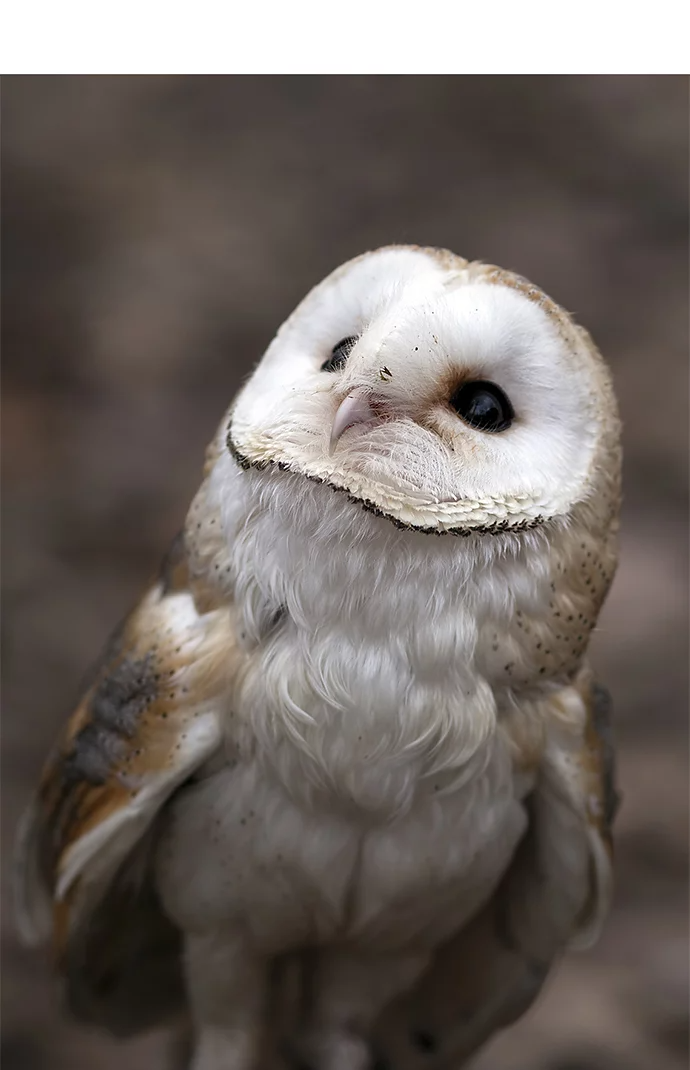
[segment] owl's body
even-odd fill
[[[22,841],[24,924],[35,936],[47,930],[49,900],[55,900],[53,927],[74,1003],[83,1016],[123,1029],[163,1019],[188,999],[195,1033],[194,1070],[241,1070],[271,1061],[266,1035],[271,1021],[283,1056],[322,1070],[366,1070],[377,1059],[397,1068],[461,1059],[531,1000],[552,960],[577,935],[595,935],[609,901],[609,748],[583,657],[614,567],[619,474],[618,425],[607,372],[588,338],[548,298],[516,277],[433,250],[395,247],[354,260],[316,289],[285,325],[223,422],[209,451],[205,479],[162,575],[117,638],[48,769]],[[276,961],[301,968],[302,993],[279,1030]],[[151,1011],[136,1005],[145,974],[162,989]],[[160,970],[178,978],[184,961],[185,993]]]
[[[255,489],[251,473],[237,473],[237,534],[245,571],[271,572],[294,611],[271,605],[253,638],[234,715],[226,729],[226,761],[220,770],[217,758],[171,809],[158,863],[166,904],[186,929],[202,913],[214,913],[220,926],[241,914],[259,946],[273,954],[304,943],[356,938],[383,948],[405,949],[414,929],[443,936],[472,914],[502,874],[526,825],[520,800],[533,784],[534,771],[514,770],[508,737],[490,732],[492,681],[480,674],[469,655],[477,641],[477,611],[483,595],[453,567],[452,547],[413,534],[407,563],[395,555],[396,530],[377,532],[378,519],[360,515],[334,496],[324,505],[322,488],[309,486],[299,497],[301,514],[295,527],[278,533],[271,509],[250,524]],[[278,517],[300,490],[287,478],[275,502]],[[420,606],[424,608],[427,630],[418,632]],[[465,608],[459,612],[457,590],[463,585]],[[323,538],[312,538],[316,527],[323,528]],[[256,888],[267,885],[257,903]],[[343,538],[352,551],[342,554]]]

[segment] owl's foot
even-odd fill
[[[285,1061],[290,1070],[373,1070],[374,1060],[370,1047],[363,1038],[346,1031],[330,1031],[318,1033],[313,1033],[302,1040],[294,1051],[285,1052]]]
[[[320,949],[313,957],[305,978],[307,999],[302,1005],[302,1024],[294,1034],[291,1029],[286,1049],[286,1061],[291,1070],[383,1070],[367,1038],[373,1023],[383,1008],[397,995],[413,984],[429,963],[428,952],[378,953],[364,950],[356,945]]]
[[[268,989],[268,971],[266,961],[258,957],[241,930],[187,934],[185,946],[186,972],[195,1036],[190,1070],[256,1070],[262,1063],[265,1038],[265,1011]]]
[[[246,1032],[237,1030],[222,1029],[215,1027],[206,1027],[201,1029],[197,1037],[193,1058],[189,1070],[254,1070],[257,1065],[257,1050],[254,1037]]]

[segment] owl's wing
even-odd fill
[[[151,830],[167,798],[220,746],[222,705],[238,654],[229,606],[196,597],[189,580],[184,540],[176,540],[159,577],[110,642],[92,682],[67,725],[42,774],[38,791],[25,817],[18,840],[15,889],[19,927],[27,942],[52,941],[59,969],[66,981],[68,999],[77,1014],[121,1030],[139,1026],[130,1018],[117,1023],[119,992],[147,1019],[158,1017],[155,1008],[136,1008],[138,993],[172,1004],[173,993],[164,994],[160,986],[174,986],[170,969],[178,936],[160,911],[149,875]]]
[[[535,999],[553,962],[568,945],[587,946],[596,939],[610,902],[612,882],[611,827],[617,806],[608,695],[584,673],[575,686],[553,697],[546,745],[535,789],[529,801],[530,827],[494,898],[462,932],[440,948],[421,982],[387,1009],[373,1035],[378,1064],[390,1070],[456,1070],[495,1032],[517,1019]]]

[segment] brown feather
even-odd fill
[[[50,937],[70,1008],[81,1017],[122,1033],[148,1027],[178,1011],[181,1005],[180,934],[162,913],[150,874],[151,842],[157,814],[169,795],[209,757],[221,739],[213,733],[213,708],[222,700],[238,660],[230,607],[205,592],[203,610],[197,606],[190,580],[184,536],[179,535],[165,559],[159,577],[108,644],[91,682],[47,763],[21,835],[16,883],[19,909],[27,935],[35,940]]]

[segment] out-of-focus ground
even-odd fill
[[[354,254],[392,241],[436,244],[516,270],[540,284],[589,328],[613,367],[625,425],[626,464],[621,566],[594,644],[594,664],[615,695],[622,804],[617,826],[617,891],[613,913],[597,949],[567,958],[534,1011],[479,1058],[481,1070],[670,1070],[687,1066],[687,764],[688,89],[685,77],[439,78],[34,77],[3,79],[2,227],[4,544],[3,891],[3,1069],[16,1070],[154,1070],[163,1064],[159,1036],[121,1046],[62,1020],[44,958],[20,948],[12,924],[6,865],[16,822],[49,747],[105,637],[136,597],[179,525],[198,481],[204,446],[230,397],[297,300],[330,269]]]

